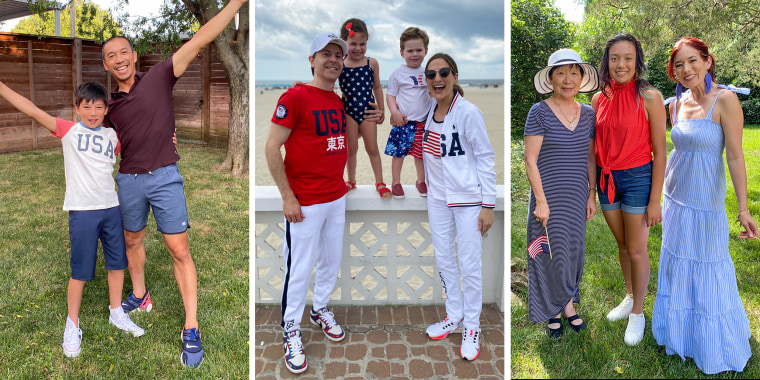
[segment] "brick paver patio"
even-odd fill
[[[291,374],[284,365],[283,356],[282,331],[280,327],[281,311],[279,306],[255,307],[255,352],[254,375],[257,380],[294,378],[311,379],[503,379],[505,359],[504,344],[504,316],[495,305],[484,305],[481,315],[481,352],[479,357],[470,363],[460,357],[461,334],[457,333],[441,340],[430,340],[425,333],[427,326],[445,318],[445,306],[339,306],[331,307],[337,322],[343,326],[347,334],[342,342],[330,342],[319,329],[308,321],[308,304],[301,323],[302,338],[308,362],[308,370],[298,375]]]

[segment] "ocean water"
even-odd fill
[[[461,79],[457,82],[463,87],[481,87],[486,85],[489,87],[497,86],[501,88],[504,84],[504,79]],[[255,80],[255,91],[266,89],[276,89],[289,88],[294,81],[278,80]],[[381,80],[382,87],[387,88],[388,80]],[[336,83],[336,87],[338,87],[337,82]]]

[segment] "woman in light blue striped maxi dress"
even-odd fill
[[[703,373],[712,374],[727,371],[742,371],[751,355],[749,340],[751,334],[745,310],[738,291],[734,265],[728,250],[728,225],[725,207],[726,185],[724,164],[722,154],[725,146],[727,161],[739,206],[738,219],[744,229],[739,238],[758,238],[758,228],[748,209],[746,171],[741,145],[743,114],[736,93],[717,87],[712,78],[715,62],[706,45],[696,38],[684,37],[674,45],[668,65],[668,75],[678,82],[676,99],[670,106],[672,127],[671,136],[674,147],[668,160],[665,179],[663,211],[663,231],[657,291],[652,320],[653,335],[659,345],[664,345],[668,355],[677,354],[683,359],[690,356]],[[690,90],[681,94],[684,87]]]

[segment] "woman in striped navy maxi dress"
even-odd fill
[[[577,315],[573,303],[580,303],[579,283],[582,276],[585,253],[585,224],[596,212],[595,184],[594,133],[595,118],[593,108],[573,100],[577,92],[592,92],[598,87],[598,74],[593,66],[583,62],[578,54],[570,49],[561,49],[551,55],[547,66],[534,76],[534,86],[540,94],[554,93],[546,100],[535,104],[529,112],[525,126],[525,158],[526,172],[531,186],[527,230],[528,245],[540,247],[538,243],[530,244],[548,234],[548,243],[545,250],[529,252],[528,258],[529,294],[529,320],[536,322],[548,321],[545,332],[552,338],[559,338],[562,334],[561,317],[563,313],[573,331],[580,332],[587,324]]]
[[[674,147],[668,160],[664,187],[663,232],[657,291],[652,320],[653,335],[659,345],[665,345],[667,355],[678,354],[683,360],[690,356],[705,375],[727,371],[742,371],[751,355],[749,342],[750,332],[747,316],[738,292],[734,266],[728,250],[729,233],[725,207],[726,181],[722,154],[725,146],[727,163],[735,190],[739,209],[737,217],[744,229],[738,238],[758,238],[758,228],[748,209],[746,170],[742,148],[743,113],[736,93],[718,88],[712,78],[715,62],[705,43],[695,38],[684,37],[675,44],[668,65],[668,75],[677,82],[677,100],[670,105],[672,128],[671,137]],[[681,94],[684,87],[690,91]]]

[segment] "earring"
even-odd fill
[[[679,82],[676,87],[676,96],[677,100],[680,99],[683,89],[683,87],[681,83]]]
[[[707,94],[709,93],[711,89],[712,77],[708,71],[705,75],[705,93]]]

